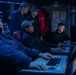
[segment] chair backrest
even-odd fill
[[[13,37],[18,41],[21,41],[22,33],[21,31],[17,31],[13,33]]]

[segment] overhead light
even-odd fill
[[[4,12],[0,11],[0,14]]]
[[[69,11],[75,13],[76,11],[76,10],[71,10]]]
[[[0,3],[4,3],[13,4],[22,4],[18,2],[17,2],[5,1],[0,1]]]
[[[58,7],[58,5],[59,7],[58,2],[54,2],[53,7]]]

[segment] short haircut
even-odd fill
[[[20,10],[22,7],[26,7],[24,8],[29,7],[29,4],[26,2],[22,2],[20,6]]]
[[[62,26],[66,26],[62,23],[60,23],[59,22],[58,27]]]
[[[35,6],[33,6],[30,8],[31,12],[35,11],[38,12],[40,10]]]

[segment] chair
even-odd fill
[[[21,41],[22,33],[21,31],[17,31],[13,33],[13,37],[18,41]]]

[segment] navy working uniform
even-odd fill
[[[21,24],[24,20],[25,19],[25,15],[22,15],[20,9],[19,9],[15,11],[14,10],[12,17],[11,18],[10,25],[10,29],[12,33],[16,31],[21,31]]]
[[[3,33],[5,34],[1,34],[0,37],[0,55],[1,57],[5,57],[11,60],[17,65],[18,65],[18,67],[22,68],[26,68],[30,63],[32,60],[31,56],[32,58],[33,56],[33,58],[38,56],[38,54],[40,51],[35,49],[31,49],[23,46],[22,44],[17,41],[12,37],[9,35],[7,34],[9,33]],[[6,63],[5,62],[5,64],[6,64]],[[8,66],[7,65],[7,67],[8,67]]]

